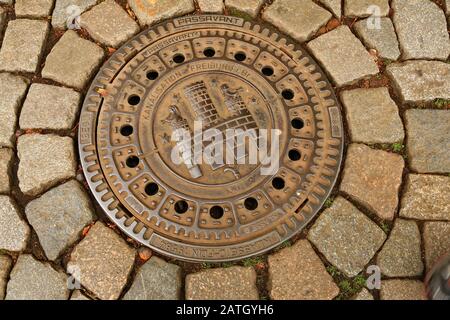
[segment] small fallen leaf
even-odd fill
[[[262,262],[257,264],[256,263],[255,268],[258,270],[265,270],[266,268],[266,264]]]
[[[149,248],[145,247],[140,247],[138,251],[139,256],[142,261],[148,261],[152,256],[152,252]]]
[[[316,36],[319,36],[326,33],[327,32],[327,28],[328,27],[324,26],[322,27],[317,31]]]
[[[108,96],[108,91],[106,89],[100,88],[96,88],[96,92],[100,94],[100,96],[104,97]]]
[[[90,229],[91,229],[92,225],[93,224],[86,226],[82,231],[82,236],[84,237],[88,234]]]
[[[330,31],[340,26],[341,24],[341,23],[338,19],[334,18],[335,19],[332,19],[328,22],[326,27],[328,31]]]
[[[107,226],[112,229],[116,229],[116,225],[110,222],[109,223],[108,221]]]

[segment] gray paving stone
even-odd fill
[[[339,87],[353,83],[363,78],[377,74],[379,70],[375,62],[360,41],[353,34],[347,26],[341,26],[309,42],[307,46],[312,53],[322,65],[336,85]]]
[[[54,0],[16,0],[15,5],[15,12],[17,17],[28,17],[39,18],[49,16],[53,7]]]
[[[116,233],[101,222],[97,222],[90,230],[86,237],[77,245],[72,253],[67,267],[68,273],[70,273],[88,290],[103,300],[113,300],[118,299],[126,283],[134,263],[135,257],[135,251]]]
[[[406,128],[408,133],[407,144],[407,148],[410,167],[415,171],[421,173],[446,173],[450,172],[450,158],[447,151],[450,150],[450,110],[423,110],[411,109],[406,111]]]
[[[348,149],[346,161],[342,180],[340,190],[344,192],[373,211],[382,219],[389,220],[393,220],[398,204],[398,194],[402,181],[402,177],[404,166],[404,159],[399,155],[380,150],[376,150],[362,144],[351,144]]]
[[[228,268],[221,268],[204,270],[194,274],[190,274],[186,276],[185,292],[187,300],[258,300],[258,291],[256,285],[256,271],[251,267],[245,267],[236,266]]]
[[[243,13],[247,15],[252,18],[253,18],[257,17],[264,3],[264,0],[249,0],[245,1],[237,0],[225,0],[225,4],[226,8],[230,11],[231,14]]]
[[[72,24],[75,17],[80,16],[84,12],[89,9],[102,0],[56,0],[56,1],[52,16],[52,25],[54,28],[67,29],[67,24]]]
[[[14,136],[16,128],[17,115],[20,106],[25,96],[29,82],[26,78],[5,73],[0,73],[0,146],[13,147]]]
[[[9,193],[11,189],[11,169],[12,161],[14,153],[11,149],[7,148],[0,148],[0,193]]]
[[[426,222],[424,226],[423,234],[425,253],[425,257],[426,267],[428,271],[437,263],[439,259],[447,255],[450,250],[450,222]]]
[[[89,198],[79,183],[74,180],[68,182],[49,191],[37,199],[32,201],[26,206],[25,211],[28,220],[37,234],[42,247],[50,260],[55,260],[66,248],[74,243],[79,238],[80,234],[84,227],[93,221],[94,215]]]
[[[181,268],[176,265],[168,263],[157,257],[153,257],[142,266],[138,272],[130,289],[124,296],[124,300],[176,300],[180,299],[180,294],[182,283],[181,272]]]
[[[430,175],[414,174],[409,174],[406,180],[405,192],[402,199],[401,205],[400,216],[405,218],[421,220],[445,220],[450,221],[450,177]]]
[[[397,106],[390,96],[387,88],[358,89],[341,92],[341,99],[345,107],[347,120],[349,127],[350,135],[352,142],[363,142],[368,144],[383,143],[391,143],[402,142],[404,138],[403,124]]]
[[[380,19],[380,29],[372,28],[371,19],[367,19],[356,22],[354,26],[357,33],[360,38],[362,38],[363,42],[368,48],[372,49],[376,49],[380,57],[383,58],[395,61],[399,58],[401,54],[399,49],[399,45],[393,24],[390,18],[385,17]]]
[[[223,13],[224,5],[224,1],[222,0],[197,0],[200,10],[203,13],[210,13],[219,14]]]
[[[81,17],[81,26],[86,29],[92,38],[96,41],[110,47],[118,47],[134,35],[139,32],[140,29],[137,23],[124,11],[122,7],[113,0],[106,0],[85,13]]]
[[[67,300],[69,296],[69,292],[67,284],[67,277],[64,273],[56,271],[48,264],[38,261],[28,254],[26,255],[20,255],[10,275],[10,281],[8,282],[6,300]]]
[[[381,284],[381,288],[380,295],[381,300],[426,300],[425,289],[423,283],[419,281],[415,280],[383,280]]]
[[[15,20],[12,20],[8,23],[0,52],[0,68],[3,71],[18,72],[24,72],[35,73],[38,67],[49,28],[49,24],[45,21],[40,20],[19,19]]]
[[[269,256],[268,262],[269,264],[269,279],[268,288],[271,298],[275,300],[331,300],[339,294],[339,289],[334,282],[332,277],[328,274],[323,264],[307,240],[300,240],[291,247],[287,247],[279,252]]]
[[[340,19],[342,15],[342,11],[341,0],[319,0],[320,4],[321,3],[331,11],[336,17]]]
[[[421,237],[419,229],[416,222],[399,219],[397,219],[393,229],[388,239],[382,249],[377,258],[377,264],[380,268],[383,274],[389,277],[408,277],[421,276],[423,272],[424,268],[422,260],[421,247]]]
[[[304,42],[308,40],[323,26],[329,21],[332,16],[331,13],[316,4],[310,0],[275,0],[269,7],[265,9],[262,15],[263,20],[267,21],[275,26],[283,32],[300,42]]]
[[[402,59],[437,59],[446,60],[450,53],[450,44],[449,35],[447,31],[447,22],[444,12],[434,2],[427,0],[411,0],[407,1],[401,0],[393,0],[392,4],[394,11],[393,19],[396,29],[402,51]]]
[[[81,301],[87,301],[91,300],[86,296],[79,290],[75,290],[72,294],[70,298],[70,300]]]
[[[80,90],[84,88],[103,60],[104,52],[99,46],[87,40],[80,38],[73,30],[67,30],[48,55],[42,72],[42,76],[60,83]]]
[[[432,101],[438,98],[450,99],[450,86],[447,84],[450,83],[450,64],[437,61],[409,61],[401,64],[390,64],[387,68],[387,73],[390,77],[395,88],[403,102],[407,103],[426,102]]]
[[[74,126],[79,109],[81,99],[81,95],[77,92],[71,89],[43,84],[32,84],[22,108],[19,123],[21,129],[48,129],[59,130],[70,129]]]
[[[13,199],[7,196],[0,196],[0,249],[16,252],[23,251],[26,247],[28,238],[30,233],[30,229],[26,222],[21,219],[16,205]]]
[[[344,8],[346,17],[366,17],[374,15],[379,16],[388,16],[390,8],[389,5],[389,0],[346,0]],[[376,6],[378,11],[371,10],[373,6]]]
[[[69,137],[62,137],[54,135],[27,134],[19,137],[17,146],[19,162],[18,175],[20,189],[25,195],[35,196],[62,181],[75,177],[76,171],[76,161],[73,140]]]
[[[353,277],[360,273],[366,265],[372,258],[385,241],[386,237],[385,233],[374,223],[349,202],[342,197],[338,197],[330,208],[323,212],[313,226],[308,234],[308,238],[315,246],[326,258],[330,262],[348,276]]]
[[[128,0],[129,5],[138,18],[139,22],[142,26],[148,26],[162,21],[167,19],[184,15],[195,11],[195,8],[193,0],[170,0],[160,1],[138,0]]]
[[[8,280],[9,275],[12,265],[13,261],[12,260],[8,255],[0,254],[0,300],[3,300],[5,296],[6,291],[6,287]]]
[[[352,300],[362,300],[369,301],[374,300],[374,298],[372,294],[365,288],[363,288],[359,293],[352,298]]]

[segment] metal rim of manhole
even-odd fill
[[[127,235],[161,253],[182,260],[197,262],[220,262],[238,260],[270,250],[302,230],[321,208],[336,182],[342,159],[344,134],[339,104],[326,77],[319,67],[301,47],[275,33],[268,27],[228,16],[206,15],[178,18],[154,27],[139,34],[114,53],[101,69],[94,80],[86,97],[80,117],[79,140],[80,157],[87,180],[96,199],[109,217]],[[188,140],[173,140],[185,138],[180,132],[191,134]],[[227,137],[228,132],[238,133],[243,135]],[[210,131],[224,138],[207,136]],[[225,150],[227,155],[216,156]]]

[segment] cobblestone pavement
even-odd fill
[[[441,256],[450,250],[450,45],[448,29],[450,0],[314,0],[179,0],[154,1],[150,0],[0,0],[0,299],[214,299],[424,299],[423,281],[426,273]],[[91,78],[106,59],[122,44],[142,29],[171,17],[202,13],[222,13],[270,23],[305,46],[326,71],[342,104],[347,130],[346,158],[339,182],[323,210],[304,232],[267,255],[231,264],[209,265],[188,264],[158,256],[120,233],[95,204],[83,178],[76,149],[77,117]],[[380,267],[383,278],[380,289],[365,286],[372,265]],[[67,20],[78,13],[66,9],[71,5],[79,7],[81,29],[66,31]],[[373,12],[377,17],[368,15],[368,7],[374,5]]]

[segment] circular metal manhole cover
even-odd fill
[[[117,51],[101,69],[88,92],[80,118],[79,140],[80,154],[87,180],[96,198],[109,217],[132,238],[164,254],[188,261],[227,261],[245,258],[271,249],[300,231],[320,209],[335,183],[342,157],[343,143],[343,127],[338,103],[324,74],[306,52],[271,31],[238,18],[221,16],[191,16],[173,20],[141,33]]]

